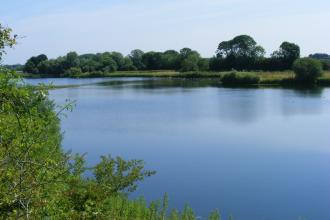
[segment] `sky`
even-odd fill
[[[268,55],[279,47],[283,40],[299,44],[303,56],[318,52],[330,53],[330,30],[329,26],[330,16],[330,0],[324,0],[184,0],[44,0],[1,0],[0,15],[0,22],[4,25],[13,29],[14,33],[19,35],[18,44],[12,49],[7,49],[7,53],[4,57],[3,64],[25,63],[27,59],[34,55],[45,54],[50,58],[54,58],[64,55],[68,52],[75,51],[80,54],[110,51],[117,51],[127,55],[132,50],[137,48],[146,51],[163,51],[169,49],[179,50],[184,47],[188,47],[198,51],[205,57],[210,57],[214,55],[218,44],[222,41],[231,39],[239,34],[247,34],[253,37],[257,43],[265,48]]]

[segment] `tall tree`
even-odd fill
[[[145,66],[142,60],[142,59],[144,52],[142,50],[136,49],[134,50],[132,50],[129,56],[132,61],[134,66],[138,69],[140,70],[145,68]]]
[[[300,47],[296,44],[288,42],[283,42],[280,46],[279,50],[274,52],[272,55],[273,58],[278,59],[281,61],[282,68],[285,69],[291,69],[292,65],[293,65],[294,61],[300,57]]]
[[[261,46],[257,45],[256,41],[251,37],[247,35],[240,35],[228,41],[224,41],[220,43],[216,52],[217,57],[226,61],[226,68],[246,69],[250,69],[254,67],[256,62],[262,58],[265,54],[265,50]]]

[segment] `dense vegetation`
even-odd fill
[[[23,71],[27,73],[43,75],[70,76],[78,76],[88,72],[91,76],[96,76],[117,71],[126,71],[141,70],[145,71],[152,70],[173,70],[182,72],[199,71],[226,71],[234,69],[239,70],[261,70],[274,71],[291,69],[293,62],[300,57],[300,50],[299,46],[293,43],[283,42],[278,50],[272,53],[271,57],[265,57],[265,50],[255,42],[253,38],[247,35],[240,35],[228,41],[224,41],[219,44],[215,56],[211,58],[202,58],[198,52],[188,48],[183,48],[178,52],[174,50],[168,50],[164,52],[156,52],[152,51],[144,53],[143,51],[137,49],[132,51],[129,55],[125,56],[117,52],[108,52],[93,54],[87,54],[79,55],[75,52],[70,52],[64,56],[54,59],[50,59],[44,54],[32,57],[28,60],[24,66]]]
[[[302,58],[296,60],[293,65],[293,69],[295,73],[295,76],[296,80],[305,83],[315,83],[318,77],[319,78],[322,74],[322,64],[320,61],[310,58]]]

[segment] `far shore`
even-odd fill
[[[144,77],[175,78],[184,78],[188,79],[201,78],[212,78],[221,80],[222,76],[231,72],[232,71],[222,72],[179,72],[167,70],[162,71],[122,71],[106,73],[99,73],[101,72],[93,73],[84,73],[77,75],[68,76],[58,75],[28,74],[22,73],[23,78],[92,78],[115,77]],[[246,72],[242,71],[236,73],[241,74],[248,74],[257,76],[261,79],[256,85],[291,85],[293,86],[297,84],[294,79],[294,75],[293,71],[282,71],[272,72],[254,71]],[[330,86],[330,71],[325,71],[322,77],[318,78],[316,82],[316,86]]]

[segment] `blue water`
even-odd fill
[[[62,120],[62,128],[65,133],[63,145],[65,149],[81,153],[88,152],[87,159],[90,164],[95,164],[101,155],[108,154],[121,156],[127,159],[143,159],[148,169],[156,170],[157,174],[141,183],[132,197],[145,196],[148,201],[161,198],[166,191],[169,195],[170,206],[181,209],[187,202],[203,219],[211,210],[218,208],[224,217],[232,213],[236,220],[297,220],[300,215],[307,220],[330,220],[330,89],[297,90],[293,89],[269,88],[222,88],[217,81],[201,80],[197,81],[187,80],[132,79],[120,78],[118,79],[78,80],[70,79],[52,79],[55,84],[81,84],[86,86],[53,90],[49,93],[56,103],[63,103],[65,99],[77,100],[76,108]],[[109,81],[102,84],[94,84],[102,81]]]

